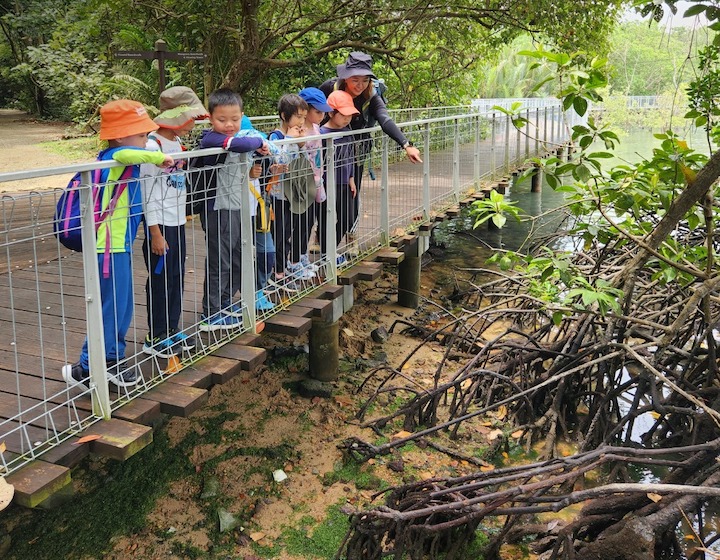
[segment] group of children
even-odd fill
[[[267,285],[289,292],[298,291],[297,281],[313,278],[318,270],[307,255],[311,229],[316,222],[322,252],[326,253],[327,217],[325,147],[321,139],[276,146],[273,141],[289,138],[301,138],[346,130],[353,115],[358,113],[349,94],[338,89],[327,96],[317,88],[305,88],[297,94],[284,95],[277,106],[281,125],[266,138],[249,124],[240,95],[223,88],[209,95],[207,111],[191,88],[177,86],[164,91],[159,99],[161,112],[153,121],[140,103],[128,100],[111,101],[101,108],[100,140],[108,140],[109,148],[100,152],[98,160],[114,159],[125,166],[106,170],[101,180],[109,187],[102,190],[102,209],[112,206],[97,225],[97,254],[99,267],[105,349],[109,381],[120,387],[131,387],[142,377],[136,366],[125,361],[125,338],[133,316],[132,245],[142,218],[146,227],[143,254],[148,271],[146,289],[149,330],[142,351],[160,358],[195,349],[195,337],[180,328],[186,253],[185,230],[189,184],[200,171],[186,169],[187,161],[166,155],[183,151],[182,138],[192,130],[197,119],[208,117],[210,128],[202,132],[199,148],[224,148],[220,156],[207,156],[195,164],[213,170],[212,189],[191,212],[198,212],[206,237],[206,264],[200,331],[232,330],[242,324],[243,308],[233,299],[241,287],[241,205],[250,203],[256,221],[257,270],[255,304],[261,312],[274,307],[263,291]],[[352,226],[352,211],[355,195],[355,158],[351,136],[335,139],[336,237],[338,244]],[[87,338],[77,363],[63,367],[62,376],[71,385],[90,382]],[[121,176],[128,179],[119,195],[116,190]]]

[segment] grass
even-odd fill
[[[305,558],[320,558],[324,559],[333,558],[340,546],[349,528],[349,517],[340,510],[340,505],[334,505],[327,509],[326,518],[320,525],[316,525],[316,521],[311,517],[303,518],[299,528],[290,528],[283,532],[283,539],[288,553]],[[309,534],[308,529],[313,530]]]
[[[94,160],[100,150],[100,143],[96,136],[91,137],[84,137],[44,142],[39,145],[45,149],[53,153],[71,160]]]
[[[323,483],[328,486],[332,485],[336,482],[349,483],[354,483],[357,489],[377,490],[386,488],[389,486],[387,482],[383,480],[375,474],[371,465],[365,464],[361,465],[351,460],[341,464],[337,464],[332,472],[326,473],[323,478]]]

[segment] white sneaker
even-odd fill
[[[298,279],[303,280],[309,280],[315,278],[315,272],[311,269],[309,267],[305,267],[301,262],[296,263],[292,263],[288,262],[286,268],[286,272],[291,275]]]
[[[312,262],[309,258],[308,255],[305,254],[300,257],[300,261],[299,262],[306,268],[310,270],[312,270],[312,272],[317,273],[320,269],[320,267]]]

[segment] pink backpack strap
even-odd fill
[[[132,178],[132,170],[131,166],[126,166],[118,180],[119,184],[115,188],[112,196],[106,209],[97,217],[97,213],[101,204],[100,198],[98,195],[95,207],[96,211],[95,229],[97,231],[100,226],[114,211],[119,199],[126,190],[128,181]],[[111,238],[108,224],[108,230],[106,234],[103,268],[102,274],[104,278],[109,278],[110,274],[110,260]],[[94,184],[97,185],[100,178],[98,173],[94,180]]]

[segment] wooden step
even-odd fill
[[[320,318],[326,320],[331,316],[333,307],[332,300],[311,298],[307,297],[300,300],[293,305],[294,306],[310,309],[312,318]]]
[[[297,306],[298,301],[293,304],[282,312],[298,317],[303,317],[307,318],[312,316],[312,309],[304,307]]]
[[[250,332],[247,332],[233,339],[233,343],[243,346],[258,346],[259,342],[261,338],[261,334],[258,334]]]
[[[212,376],[210,372],[192,366],[184,368],[180,371],[167,377],[172,380],[172,382],[189,387],[193,387],[201,389],[208,389],[213,385]]]
[[[119,419],[130,422],[144,425],[151,426],[161,418],[162,414],[159,402],[142,398],[136,398],[113,412],[112,416]]]
[[[267,355],[267,351],[263,348],[247,346],[232,343],[224,346],[215,351],[214,355],[218,357],[228,359],[234,361],[240,365],[241,370],[249,371],[253,371],[265,362]]]
[[[204,405],[207,401],[209,396],[207,390],[183,386],[170,381],[166,381],[146,393],[143,398],[160,402],[161,412],[175,416],[186,417],[194,412]]]
[[[193,367],[210,373],[213,385],[220,385],[227,382],[239,374],[242,369],[242,364],[236,360],[233,360],[215,355],[209,355],[198,361]]]
[[[425,232],[431,231],[437,226],[437,222],[431,222],[427,223],[421,224],[419,230]]]
[[[385,264],[389,264],[396,265],[403,261],[405,257],[404,252],[398,251],[383,250],[377,252],[375,256],[377,261]]]
[[[353,268],[358,274],[359,280],[366,281],[371,281],[376,279],[381,276],[382,272],[382,268],[380,267],[361,264]]]
[[[14,501],[24,507],[33,508],[40,504],[52,495],[61,490],[71,483],[70,468],[38,460],[29,463],[17,471],[7,476],[5,480],[15,488]]]
[[[326,285],[311,293],[312,297],[325,300],[332,300],[337,299],[343,297],[344,289],[342,285]]]
[[[283,312],[271,317],[265,321],[265,331],[273,333],[295,336],[300,336],[308,332],[312,326],[312,318],[296,317]]]
[[[400,249],[405,245],[409,243],[412,243],[416,236],[408,234],[394,239],[390,241],[390,246]]]
[[[78,465],[83,459],[89,455],[90,451],[90,447],[89,442],[78,443],[79,437],[73,437],[53,447],[42,454],[42,460],[46,462],[51,463],[65,467],[72,468]]]
[[[359,279],[359,272],[353,267],[339,275],[337,279],[338,284],[343,286],[348,285],[354,285]]]
[[[153,431],[150,427],[114,418],[109,420],[104,420],[90,426],[81,436],[97,435],[101,437],[90,442],[90,449],[91,453],[118,460],[125,460],[153,442]]]
[[[446,211],[447,216],[451,218],[454,218],[460,215],[461,211],[460,207],[458,206],[449,207]]]

